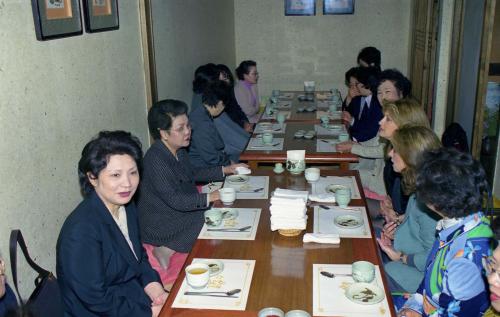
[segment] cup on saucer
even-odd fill
[[[274,168],[273,171],[278,174],[282,173],[284,170],[284,168],[282,163],[276,163]]]

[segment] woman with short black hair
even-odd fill
[[[159,281],[158,276],[149,264],[146,253],[141,246],[136,208],[132,200],[138,186],[142,155],[141,145],[138,139],[125,131],[103,131],[84,147],[78,166],[78,172],[81,188],[85,198],[67,218],[62,227],[57,244],[57,274],[65,309],[65,315],[78,316],[158,316],[167,295]]]
[[[260,116],[259,112],[260,102],[257,83],[258,83],[259,75],[256,62],[251,60],[247,60],[240,63],[240,64],[236,69],[237,78],[239,79],[234,88],[234,92],[238,103],[247,117],[250,123],[255,123],[259,120]]]
[[[491,256],[491,239],[493,235],[489,221],[481,211],[482,202],[488,187],[485,173],[479,162],[473,159],[471,155],[452,149],[442,148],[425,154],[416,174],[416,190],[418,199],[430,209],[443,218],[437,225],[438,234],[427,260],[424,278],[415,294],[407,302],[397,316],[444,316],[469,317],[482,316],[489,306],[489,300],[482,272],[482,260]]]

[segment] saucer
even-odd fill
[[[346,290],[345,294],[348,299],[358,304],[365,305],[370,305],[375,304],[381,302],[385,298],[385,294],[383,289],[378,286],[374,284],[366,283],[354,283]]]
[[[334,218],[334,224],[338,227],[348,229],[352,229],[357,228],[363,225],[363,220],[362,218],[355,215],[340,215]]]
[[[224,270],[224,264],[222,261],[214,259],[209,259],[205,260],[198,261],[195,263],[202,263],[207,264],[207,265],[209,268],[209,272],[210,276],[214,276],[220,273]]]
[[[242,184],[248,182],[249,178],[249,176],[243,175],[232,175],[226,177],[227,181],[232,184]]]
[[[339,189],[344,189],[349,188],[349,187],[342,185],[335,184],[331,184],[327,186],[326,185],[325,191],[326,189],[326,192],[334,193]]]

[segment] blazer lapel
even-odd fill
[[[138,262],[123,235],[123,234],[114,220],[111,214],[98,195],[95,192],[91,195],[94,195],[93,200],[96,212],[101,221],[107,225],[109,234],[113,242],[116,246],[116,249],[131,266],[135,268],[138,266]],[[128,222],[128,216],[127,219]]]

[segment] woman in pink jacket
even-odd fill
[[[236,69],[236,73],[239,80],[235,86],[234,89],[236,99],[241,108],[246,115],[250,123],[256,123],[259,119],[260,116],[259,111],[259,106],[260,102],[257,84],[259,76],[256,66],[256,61],[247,60],[240,63],[240,64]]]

